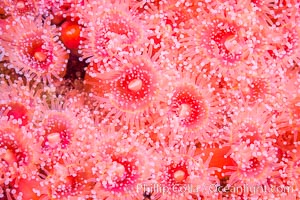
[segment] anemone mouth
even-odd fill
[[[265,162],[265,160],[261,158],[253,156],[247,162],[242,164],[241,169],[241,170],[245,177],[252,178],[257,178],[261,177],[264,173],[266,169]]]
[[[126,111],[132,111],[143,110],[149,107],[155,96],[157,88],[156,76],[154,72],[151,67],[147,65],[142,66],[139,64],[126,69],[117,80],[112,83],[112,93],[111,91],[112,96],[111,100],[113,105],[114,105],[120,109]]]
[[[109,170],[112,175],[112,176],[108,178],[112,180],[112,182],[104,184],[103,186],[105,190],[117,192],[126,192],[127,188],[132,186],[137,182],[139,177],[138,173],[137,173],[139,169],[137,165],[136,164],[137,160],[133,155],[125,154],[123,155],[113,155],[112,158],[112,164]]]
[[[31,4],[27,1],[21,0],[17,0],[16,2],[15,0],[15,5],[18,10],[23,10],[27,7],[25,6],[29,6]]]
[[[26,106],[21,103],[15,102],[11,102],[7,104],[0,104],[0,110],[4,111],[9,118],[9,120],[17,120],[19,125],[23,126],[27,125],[29,121],[29,112],[26,107]]]
[[[192,181],[190,177],[190,176],[195,173],[189,169],[188,165],[188,161],[183,159],[179,159],[181,160],[171,160],[171,163],[164,164],[160,170],[161,174],[158,180],[160,184],[164,186],[164,187],[173,188],[173,190],[171,190],[165,191],[169,194],[178,195],[180,192],[179,188],[186,184],[190,184]]]
[[[28,164],[28,154],[21,145],[17,142],[17,138],[14,138],[13,135],[17,135],[16,134],[14,130],[10,128],[5,128],[7,129],[0,129],[1,136],[0,137],[0,148],[1,152],[0,157],[2,162],[4,162],[10,166],[13,166],[14,163],[17,163],[18,166],[22,166]]]
[[[121,163],[115,160],[114,162],[113,160],[113,169],[111,170],[115,171],[112,173],[116,176],[113,179],[118,182],[123,181],[126,179],[127,175],[127,173],[128,169],[126,169],[126,165],[123,165],[126,163]]]
[[[234,142],[244,142],[248,145],[255,144],[253,143],[257,142],[261,140],[260,132],[261,133],[260,129],[259,128],[256,124],[252,123],[245,123],[241,124],[236,133],[234,133],[238,139],[239,140]]]
[[[143,85],[143,83],[141,79],[137,78],[138,79],[134,79],[129,82],[128,87],[129,90],[137,92],[141,90]]]
[[[30,37],[26,39],[25,39],[23,43],[20,45],[24,45],[23,49],[22,54],[26,56],[26,63],[31,64],[33,68],[34,68],[38,71],[47,71],[50,69],[50,65],[53,61],[53,54],[51,50],[45,48],[46,44],[45,41],[39,38]]]
[[[187,180],[189,176],[189,173],[187,167],[185,163],[181,162],[182,163],[174,164],[173,164],[167,167],[168,168],[166,177],[169,177],[168,184],[172,186],[178,184],[182,184],[186,183]]]
[[[73,128],[71,124],[68,119],[68,117],[61,113],[53,113],[48,116],[44,122],[43,127],[45,131],[44,140],[42,146],[47,149],[50,148],[56,148],[59,146],[63,149],[67,148],[70,144],[73,136],[74,134]]]
[[[239,43],[238,26],[235,24],[226,21],[221,19],[216,19],[209,23],[208,27],[205,32],[206,38],[204,41],[204,45],[207,47],[208,51],[211,56],[217,56],[221,58],[223,60],[229,63],[234,63],[240,60],[242,54],[241,50],[241,46]]]
[[[202,126],[201,125],[207,120],[207,113],[208,115],[207,107],[202,96],[198,94],[194,87],[190,87],[184,86],[176,89],[171,99],[171,110],[180,120],[182,125],[186,127]]]

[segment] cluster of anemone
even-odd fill
[[[156,200],[215,199],[300,199],[300,194],[300,41],[300,3],[296,0],[218,0],[214,1],[170,0],[4,0],[0,2],[0,199],[16,200],[42,199]]]

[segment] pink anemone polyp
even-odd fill
[[[185,163],[183,162],[179,162],[181,163],[174,163],[168,166],[167,175],[165,176],[169,177],[168,181],[167,181],[169,186],[172,186],[178,184],[184,184],[186,181],[189,175],[187,167]]]
[[[216,19],[210,24],[209,25],[210,29],[207,30],[207,41],[205,41],[205,43],[207,47],[209,52],[214,56],[216,51],[220,57],[230,63],[234,62],[239,60],[241,56],[241,52],[239,52],[239,45],[237,40],[238,38],[238,29],[237,25],[233,24],[221,19]]]
[[[126,189],[136,183],[139,177],[138,173],[138,167],[136,164],[137,160],[133,157],[129,155],[118,155],[112,157],[112,165],[109,171],[112,171],[112,183],[108,183],[102,186],[106,189],[106,190],[118,192],[126,192]]]
[[[1,160],[2,162],[6,162],[9,166],[13,166],[14,163],[17,163],[18,166],[26,165],[28,161],[28,154],[18,141],[20,139],[18,138],[13,137],[19,134],[15,131],[19,129],[7,128],[1,128],[0,131],[0,138]]]
[[[23,49],[23,53],[27,58],[28,62],[30,62],[33,68],[39,71],[45,71],[49,70],[51,63],[53,63],[53,52],[51,52],[49,48],[48,50],[42,47],[45,45],[45,41],[44,41],[40,38],[34,36],[32,37],[28,36],[24,41],[20,41],[20,43],[22,43]]]
[[[0,111],[4,111],[2,112],[7,114],[6,115],[9,117],[9,120],[17,120],[20,125],[23,126],[27,125],[29,121],[29,112],[26,107],[26,106],[21,103],[17,102],[9,102],[11,103],[4,104],[0,104]]]
[[[109,58],[121,52],[127,52],[131,49],[142,45],[145,39],[144,32],[139,23],[139,19],[130,14],[127,6],[120,2],[117,6],[115,3],[101,2],[93,1],[89,7],[85,8],[83,15],[83,19],[78,22],[86,28],[83,28],[83,32],[86,36],[83,41],[81,46],[79,45],[80,52],[84,58],[90,57],[87,60],[96,63],[100,62],[104,58]]]
[[[112,93],[111,100],[112,104],[119,108],[119,109],[127,111],[131,111],[142,110],[146,108],[150,105],[154,98],[157,90],[157,85],[156,74],[152,66],[149,66],[150,63],[144,62],[139,63],[135,61],[129,65],[123,72],[120,72],[120,77],[113,81],[111,85],[112,90],[111,95]]]
[[[8,68],[13,68],[18,74],[22,74],[30,81],[33,79],[40,79],[44,82],[53,82],[53,78],[60,78],[66,73],[66,66],[69,56],[66,49],[58,39],[58,29],[50,24],[49,20],[43,21],[40,16],[35,19],[34,17],[25,15],[27,16],[17,17],[8,23],[2,35],[3,43],[3,47],[8,50],[6,53],[10,61]]]
[[[177,88],[176,88],[171,99],[171,109],[181,120],[182,125],[184,126],[191,127],[200,125],[204,123],[204,122],[207,118],[208,111],[203,97],[199,94],[197,92],[192,86],[181,86]]]
[[[54,148],[59,146],[64,149],[65,148],[71,143],[71,141],[73,134],[73,130],[71,124],[68,119],[64,114],[60,113],[51,113],[46,119],[43,126],[45,131],[43,146],[46,148]]]

